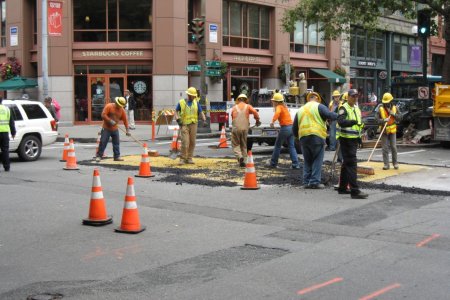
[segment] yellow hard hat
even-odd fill
[[[337,90],[335,90],[332,95],[334,97],[339,97],[341,95],[339,91]]]
[[[125,107],[127,103],[127,100],[123,97],[115,97],[115,103],[120,106],[123,107]]]
[[[317,93],[315,92],[311,92],[307,94],[306,100],[309,101],[311,96],[316,96],[318,99],[319,104],[321,102],[322,102],[321,96]]]
[[[393,97],[391,93],[385,93],[382,98],[382,103],[385,104],[390,103],[393,99]]]
[[[192,96],[196,97],[198,96],[197,91],[198,90],[194,87],[190,87],[186,90],[186,94]]]
[[[280,93],[274,93],[274,94],[271,100],[277,102],[283,102],[284,100],[284,98],[282,94]]]
[[[348,92],[346,92],[341,95],[341,100],[346,101],[348,100]]]
[[[245,94],[240,94],[236,99],[236,101],[243,99],[244,101],[248,99],[247,95]]]

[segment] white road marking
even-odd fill
[[[405,152],[398,152],[398,155],[406,154],[410,154],[415,153],[425,152],[427,150],[422,149],[420,150],[411,151]]]

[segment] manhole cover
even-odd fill
[[[56,300],[64,298],[62,294],[54,293],[45,293],[41,294],[33,295],[27,297],[27,300]]]

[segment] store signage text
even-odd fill
[[[85,57],[140,57],[144,56],[144,51],[129,51],[123,50],[125,51],[82,51],[82,56]]]
[[[258,62],[259,60],[259,58],[258,57],[250,56],[241,56],[235,55],[233,58],[234,61],[239,62]]]
[[[357,65],[360,66],[376,67],[377,65],[378,64],[374,61],[357,61]]]

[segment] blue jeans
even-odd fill
[[[330,127],[329,134],[329,150],[331,151],[335,151],[336,149],[337,142],[336,137],[336,127],[337,121],[332,121],[330,124],[329,129]]]
[[[113,152],[114,158],[116,158],[120,157],[120,143],[119,130],[111,131],[102,128],[101,133],[99,149],[97,155],[98,157],[102,157],[107,146],[108,142],[111,136],[112,140]]]
[[[301,146],[304,159],[303,174],[303,185],[315,185],[321,183],[321,168],[323,163],[324,153],[325,146],[323,142],[321,143],[315,142],[307,137],[303,137],[301,140]]]
[[[271,165],[274,166],[278,165],[278,161],[282,145],[286,140],[288,145],[291,160],[292,162],[292,166],[295,167],[299,166],[298,158],[294,143],[294,136],[292,130],[292,125],[289,125],[285,126],[281,126],[281,128],[276,139],[275,144],[275,145],[271,159]]]

